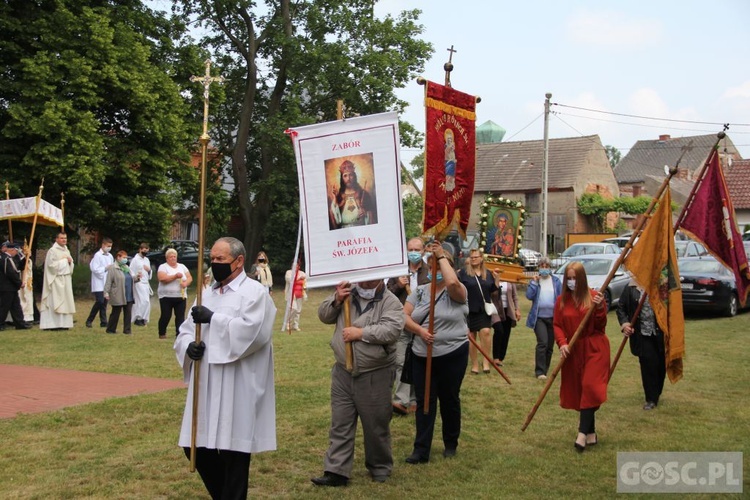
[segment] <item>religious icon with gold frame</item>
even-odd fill
[[[480,245],[484,252],[486,261],[495,263],[516,265],[520,264],[518,253],[522,245],[525,210],[522,203],[505,198],[488,195],[481,207],[480,222],[481,241]]]

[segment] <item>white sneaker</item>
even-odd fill
[[[547,376],[543,374],[537,376],[537,379],[542,380],[547,380]]]

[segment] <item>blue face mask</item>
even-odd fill
[[[408,259],[410,263],[415,264],[419,263],[422,259],[422,254],[421,252],[413,251],[409,251],[407,254]]]
[[[441,272],[437,272],[436,275],[436,282],[440,282],[443,281],[443,276]],[[428,272],[427,277],[429,281],[432,281],[432,276],[431,272]]]
[[[539,269],[539,275],[543,277],[547,277],[551,275],[552,274],[552,270],[548,268],[541,268],[543,269]]]

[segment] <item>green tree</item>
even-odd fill
[[[174,208],[186,208],[196,198],[198,174],[189,163],[189,153],[199,134],[200,120],[191,109],[182,94],[190,88],[189,73],[200,72],[205,53],[181,39],[185,26],[143,6],[139,0],[6,0],[0,4],[0,69],[0,165],[4,176],[13,187],[13,196],[33,195],[44,178],[44,198],[58,206],[64,191],[67,227],[95,230],[114,238],[118,247],[133,248],[141,239],[157,244],[165,239]]]
[[[609,145],[605,145],[605,151],[609,160],[611,167],[614,169],[619,162],[622,156],[620,151],[616,147]]]
[[[423,199],[419,196],[415,195],[411,195],[403,198],[402,202],[405,228],[405,233],[407,240],[414,237],[419,237],[423,232],[422,228],[423,208]]]
[[[290,140],[280,132],[289,127],[336,119],[337,99],[344,100],[349,115],[356,113],[364,115],[389,110],[402,111],[406,103],[397,99],[393,90],[405,85],[419,73],[432,50],[431,45],[418,39],[424,28],[417,23],[419,11],[415,10],[379,19],[373,16],[373,0],[281,0],[258,2],[247,0],[173,0],[185,19],[197,22],[208,32],[201,42],[213,52],[226,82],[227,99],[218,111],[215,126],[216,141],[231,159],[231,172],[236,185],[238,210],[244,227],[243,240],[250,255],[264,247],[282,259],[291,260],[298,199],[290,195],[296,190],[295,162]],[[416,144],[420,139],[411,125],[402,122],[400,128],[403,144]],[[279,227],[286,228],[282,236]]]

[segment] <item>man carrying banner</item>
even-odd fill
[[[377,223],[377,216],[374,203],[370,195],[358,182],[355,166],[351,161],[346,160],[339,166],[340,180],[338,189],[333,188],[330,194],[332,198],[329,210],[329,221],[331,230],[336,229]]]
[[[668,187],[659,201],[659,204],[638,240],[638,244],[634,246],[624,261],[624,265],[631,274],[632,278],[648,295],[649,305],[652,310],[656,325],[663,335],[665,370],[671,381],[675,383],[683,376],[684,336],[684,320],[681,289],[674,240],[671,207],[671,193]],[[649,397],[657,399],[661,392],[656,381],[654,383],[657,387],[648,390],[646,394],[647,402],[643,409],[654,409],[646,407],[649,401],[656,406],[657,401],[648,399]],[[658,378],[658,370],[655,375],[647,378]]]
[[[666,374],[664,339],[663,333],[659,326],[649,301],[644,301],[640,312],[635,322],[630,324],[638,306],[643,290],[632,280],[622,293],[616,312],[623,334],[629,338],[630,348],[632,354],[638,357],[640,368],[642,384],[645,396],[644,410],[651,410],[657,407],[663,388]]]
[[[324,324],[336,324],[331,344],[335,356],[331,385],[331,425],[329,434],[330,444],[324,459],[324,475],[312,479],[313,484],[321,486],[347,486],[353,465],[357,418],[361,421],[364,438],[365,462],[373,481],[385,482],[391,474],[393,463],[390,432],[392,386],[394,378],[396,351],[395,344],[403,328],[405,319],[401,303],[386,287],[381,279],[360,282],[353,286],[347,281],[340,282],[333,293],[319,306],[318,317]],[[353,354],[352,372],[346,370],[345,342],[351,342]],[[351,297],[351,326],[346,326],[344,301]]]
[[[20,245],[13,242],[7,241],[2,244],[0,251],[0,330],[4,329],[9,312],[16,329],[29,329],[31,327],[25,323],[19,293],[19,291],[23,286],[21,274],[23,268],[18,265],[20,261],[17,257]]]

